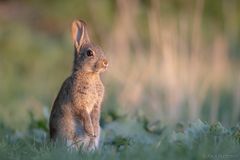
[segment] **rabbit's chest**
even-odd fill
[[[95,85],[91,85],[93,86],[89,87],[88,92],[87,90],[89,101],[93,103],[90,104],[94,104],[93,105],[97,103],[95,102],[97,102],[99,97],[98,94],[97,89]]]
[[[103,98],[104,92],[104,86],[101,84],[103,83],[97,82],[95,83],[89,87],[88,92],[89,96],[88,94],[88,100],[89,102],[88,109],[87,109],[89,113],[90,113],[95,105],[98,105],[98,107],[100,103],[101,104]]]
[[[99,100],[99,96],[96,85],[94,84],[96,83],[90,83],[92,84],[80,85],[78,86],[77,93],[74,95],[76,95],[74,99],[75,99],[76,102],[77,100],[77,105],[75,106],[84,106],[85,108],[88,112],[89,113],[91,112],[94,106],[95,105],[97,104]]]
[[[104,95],[104,87],[101,81],[97,81],[95,84],[95,86],[98,98],[98,103],[101,103],[102,100]]]
[[[74,85],[72,96],[73,100],[73,107],[81,109],[83,107],[90,113],[95,105],[99,106],[101,103],[103,98],[104,92],[104,87],[100,79],[98,78],[94,78],[90,79],[84,79],[80,81],[76,81],[78,82]]]

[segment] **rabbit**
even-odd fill
[[[85,151],[93,151],[98,149],[100,134],[100,125],[99,123],[100,119],[101,105],[104,94],[104,86],[100,78],[100,74],[106,70],[108,66],[108,61],[106,58],[104,53],[101,48],[90,41],[85,22],[81,20],[76,20],[72,22],[71,32],[74,48],[74,57],[72,73],[64,82],[55,100],[51,111],[49,123],[50,133],[50,139],[55,142],[58,140],[65,143],[68,147],[76,149],[81,149]]]

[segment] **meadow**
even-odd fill
[[[171,0],[149,0],[116,0],[90,1],[78,0],[66,1],[62,0],[42,1],[30,0],[12,1],[0,1],[0,159],[79,159],[79,156],[83,159],[239,159],[240,139],[240,28],[240,3],[236,0],[229,1],[207,0]],[[50,109],[64,79],[71,74],[73,54],[73,49],[70,34],[70,23],[77,18],[84,19],[87,23],[92,37],[96,43],[102,47],[110,63],[108,71],[102,75],[106,90],[101,119],[102,134],[101,149],[95,153],[88,154],[76,151],[72,151],[60,145],[50,144],[48,137],[48,121]]]

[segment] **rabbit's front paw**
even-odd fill
[[[93,125],[94,127],[94,132],[96,137],[99,136],[100,132],[100,128],[99,124]]]
[[[92,125],[85,125],[85,131],[88,136],[92,137],[96,137],[95,133],[94,135],[94,130]]]

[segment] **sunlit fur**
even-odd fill
[[[72,37],[74,45],[74,58],[73,71],[71,75],[65,80],[59,92],[57,97],[54,102],[50,117],[49,127],[50,129],[50,136],[51,140],[55,141],[57,140],[62,141],[71,149],[81,149],[85,151],[92,151],[97,149],[99,145],[100,131],[100,127],[99,122],[100,118],[101,106],[104,94],[104,87],[100,78],[100,73],[106,70],[108,63],[101,48],[97,46],[90,42],[86,29],[86,25],[83,21],[75,20],[72,25]],[[92,55],[88,57],[87,52],[89,50],[91,50]]]

